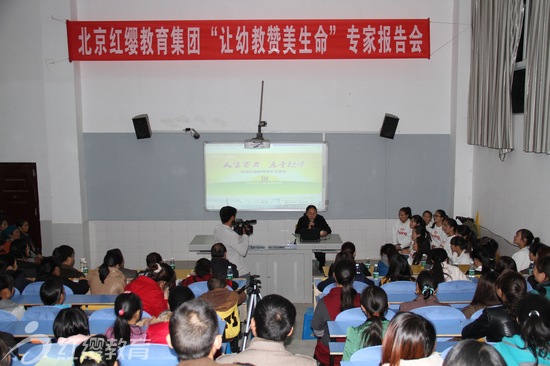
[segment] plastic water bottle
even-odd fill
[[[233,272],[232,267],[230,264],[227,269],[227,279],[232,280],[233,278]]]
[[[360,268],[360,267],[359,263],[356,263],[355,265],[356,271],[356,275],[359,275],[361,273]]]
[[[171,258],[170,261],[170,267],[175,270],[175,263],[174,258]]]
[[[80,261],[80,272],[84,273],[84,265],[86,261],[86,258],[81,258]]]
[[[468,271],[468,277],[471,279],[475,277],[475,268],[474,263],[472,260],[470,263],[470,267]]]
[[[528,268],[528,274],[531,275],[533,274],[534,264],[534,262],[530,262],[530,264]]]
[[[421,258],[420,264],[423,270],[425,268],[427,259],[427,255],[425,254],[423,254]]]
[[[86,277],[88,274],[88,269],[87,262],[85,258],[83,258],[83,268],[82,272]]]
[[[379,278],[379,271],[378,264],[374,264],[373,275],[373,279],[375,279],[375,280]]]
[[[368,271],[369,269],[370,271],[371,261],[370,263],[370,258],[367,258],[366,261],[365,265]]]

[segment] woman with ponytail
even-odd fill
[[[457,267],[448,263],[448,256],[446,251],[442,248],[437,248],[431,250],[428,256],[427,263],[432,265],[431,272],[434,277],[438,283],[460,280],[468,280],[468,278],[465,274],[460,271],[459,267]]]
[[[328,365],[330,360],[330,354],[328,346],[330,339],[327,322],[335,320],[336,316],[341,312],[345,310],[360,306],[360,298],[353,286],[353,282],[355,277],[355,266],[353,261],[345,259],[335,263],[333,275],[337,285],[325,296],[319,301],[314,313],[311,325],[315,335],[318,339],[315,349],[314,358],[322,365]],[[334,365],[339,366],[341,358],[336,355]]]
[[[344,348],[343,361],[349,361],[353,353],[362,348],[372,346],[381,345],[383,337],[389,323],[385,316],[388,309],[388,300],[386,292],[381,287],[368,287],[363,292],[360,297],[362,311],[366,314],[367,320],[362,324],[356,327],[348,327],[346,341]]]
[[[137,343],[145,343],[146,339],[146,331],[141,328],[143,326],[148,325],[151,319],[150,318],[142,319],[142,315],[143,311],[142,307],[142,303],[139,297],[132,293],[122,293],[115,299],[114,309],[116,317],[114,325],[106,330],[105,336],[109,339],[113,339],[120,345],[125,345]]]
[[[535,238],[531,231],[525,229],[521,229],[516,232],[514,238],[513,243],[519,246],[519,251],[515,253],[512,257],[516,262],[518,273],[528,268],[531,262],[529,255],[529,248],[531,244],[539,244],[541,240],[537,237]]]
[[[438,285],[438,283],[434,276],[430,271],[424,270],[418,275],[416,283],[417,284],[416,289],[417,298],[411,301],[402,303],[399,308],[399,312],[407,312],[420,307],[437,305],[442,306],[450,306],[447,304],[440,303],[436,296]]]
[[[431,226],[427,227],[432,239],[432,248],[442,248],[447,240],[447,236],[443,229],[443,223],[446,218],[447,220],[447,215],[444,210],[439,209],[434,212],[433,218],[434,222]]]
[[[123,257],[118,251],[108,251],[105,256],[101,265],[95,270],[90,271],[88,278],[91,294],[115,294],[117,295],[123,292],[127,282],[126,276],[119,270],[123,262]]]

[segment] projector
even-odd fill
[[[268,139],[264,139],[252,138],[254,139],[249,139],[244,141],[244,147],[247,149],[263,149],[270,148],[270,142]]]

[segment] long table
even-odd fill
[[[65,304],[70,304],[74,306],[105,305],[114,305],[115,300],[118,295],[67,295],[65,299]],[[43,305],[39,294],[35,295],[16,295],[12,297],[12,301],[25,306],[39,306]]]

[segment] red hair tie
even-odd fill
[[[118,315],[121,316],[123,316],[125,312],[123,311],[125,310],[121,309],[118,311]]]

